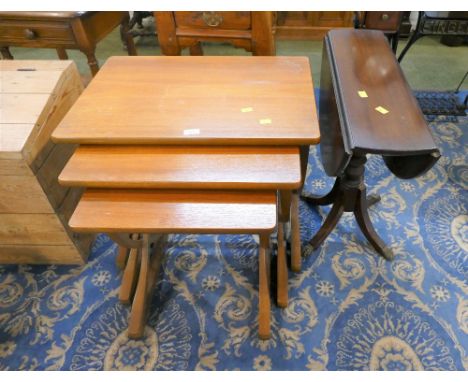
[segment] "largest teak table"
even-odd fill
[[[53,140],[65,143],[78,143],[83,146],[77,151],[62,175],[61,182],[70,185],[102,188],[97,192],[89,189],[70,224],[77,230],[93,230],[106,228],[108,232],[122,232],[131,227],[121,228],[110,219],[101,226],[104,220],[93,221],[89,207],[115,206],[117,194],[119,209],[126,197],[136,202],[143,193],[145,202],[158,203],[168,197],[174,203],[173,196],[159,189],[216,189],[225,191],[228,201],[232,189],[248,190],[254,196],[262,188],[269,203],[276,199],[268,199],[273,189],[282,191],[280,216],[288,214],[291,203],[297,211],[297,191],[301,186],[306,172],[309,145],[318,143],[319,137],[315,103],[308,59],[298,57],[112,57],[104,66],[53,134]],[[260,159],[275,156],[299,160],[301,152],[301,165],[297,167],[298,175],[294,175],[294,165],[289,177],[274,176],[276,171],[288,175],[280,166],[263,166]],[[297,212],[292,229],[292,247],[293,269],[300,269],[300,242]],[[140,232],[162,232],[160,221],[141,227]],[[252,224],[251,229],[267,231],[274,227],[263,225],[246,219],[245,224]],[[207,232],[207,228],[195,218],[193,225],[195,232]],[[258,179],[248,179],[250,167],[258,172]],[[176,230],[187,230],[190,225],[177,221]],[[122,194],[117,188],[137,188],[141,190]],[[156,195],[140,189],[158,188]],[[218,175],[224,164],[226,176]],[[192,195],[198,200],[203,197],[195,191]],[[240,158],[240,165],[233,161],[236,155]],[[175,167],[172,175],[170,162]],[[165,232],[171,227],[163,227]]]
[[[302,181],[305,177],[308,160],[309,145],[318,143],[320,137],[308,57],[111,57],[54,132],[52,138],[58,142],[67,143],[117,145],[125,144],[144,145],[182,145],[253,146],[291,146],[300,148]],[[292,232],[293,240],[292,246],[293,258],[298,259],[299,245],[299,227]],[[292,270],[300,270],[300,262],[296,260]],[[297,203],[297,192],[293,196],[293,203]]]

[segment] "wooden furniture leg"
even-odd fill
[[[157,33],[158,40],[161,48],[162,53],[165,55],[181,55],[181,48],[178,42],[176,31],[176,27],[173,12],[163,11],[155,11],[154,14],[155,25]]]
[[[148,310],[149,302],[153,288],[156,282],[163,256],[164,250],[164,237],[159,237],[158,243],[155,247],[151,256],[151,248],[150,235],[144,234],[142,240],[140,270],[135,294],[129,319],[128,334],[128,338],[138,339],[143,336],[146,323],[146,318]]]
[[[318,248],[328,236],[335,227],[336,226],[344,211],[344,205],[339,197],[334,203],[330,212],[327,216],[324,222],[317,233],[315,235],[310,241],[310,245],[312,246],[314,250]]]
[[[134,41],[133,36],[130,31],[130,17],[128,14],[122,21],[120,28],[120,32],[121,40],[123,41],[126,48],[129,56],[135,56],[138,54],[137,53]]]
[[[65,49],[63,48],[58,48],[56,49],[59,59],[64,60],[68,60],[69,58],[67,53]]]
[[[300,152],[301,172],[301,176],[302,184],[298,194],[302,194],[302,187],[304,186],[307,173],[307,169],[308,165],[309,157],[310,146],[308,146],[302,145],[304,146],[300,146]]]
[[[88,66],[89,66],[93,77],[96,75],[99,70],[99,66],[98,61],[95,55],[95,50],[91,51],[84,52],[87,58]]]
[[[116,234],[110,233],[108,234],[112,241],[116,242],[119,245],[123,247],[130,248],[141,248],[142,246],[142,241],[138,239],[138,235],[134,236],[135,234],[130,237],[129,235],[123,234]]]
[[[122,270],[125,268],[129,255],[129,249],[125,247],[121,246],[118,246],[118,252],[116,260],[116,264],[118,268]]]
[[[2,55],[3,59],[7,59],[10,60],[14,59],[14,58],[11,53],[9,49],[9,47],[2,47],[1,46],[0,51]]]
[[[191,56],[203,56],[203,50],[200,42],[196,43],[196,44],[189,47],[189,51]]]
[[[134,296],[139,274],[139,268],[141,261],[141,255],[139,250],[135,248],[131,248],[129,254],[128,259],[123,275],[120,289],[119,294],[119,301],[123,304],[131,304],[133,296]]]
[[[260,56],[274,56],[276,52],[275,47],[275,39],[273,33],[273,12],[255,12],[255,11],[251,13],[252,31],[252,51],[253,55]]]
[[[344,212],[353,212],[360,228],[367,239],[375,249],[379,255],[383,256],[386,260],[393,260],[393,254],[378,235],[372,225],[367,211],[368,207],[374,204],[380,200],[380,196],[376,195],[372,195],[366,196],[366,188],[364,182],[364,175],[366,159],[366,155],[359,155],[355,154],[352,157],[343,175],[338,177],[332,189],[327,195],[318,198],[314,197],[304,197],[305,201],[318,205],[324,205],[333,203],[332,209],[319,230],[309,242],[314,250],[319,247],[335,227]]]
[[[263,340],[268,340],[271,334],[270,331],[271,311],[270,290],[269,286],[270,282],[269,272],[270,268],[270,261],[269,234],[261,234],[260,237],[259,260],[259,309],[258,317],[259,331],[259,338]]]
[[[278,200],[278,216],[279,214],[277,236],[278,248],[276,269],[277,273],[277,305],[283,308],[287,306],[288,302],[288,271],[286,251],[286,240],[285,224],[291,220],[291,210],[292,192],[287,190],[280,190]]]
[[[278,250],[276,260],[276,282],[277,292],[276,297],[277,305],[282,308],[287,307],[288,301],[288,271],[286,251],[285,224],[290,221],[291,211],[291,202],[292,192],[287,190],[280,190],[278,193],[278,218],[277,241]]]
[[[73,21],[72,25],[72,29],[75,35],[77,44],[80,51],[86,55],[88,64],[90,68],[93,77],[96,75],[99,69],[98,62],[95,55],[95,51],[96,47],[95,45],[88,35],[87,31],[84,26],[81,20],[78,19]]]
[[[284,223],[280,221],[278,224],[278,229],[277,233],[278,237],[277,267],[277,305],[282,308],[286,308],[288,304],[288,271],[286,255],[286,244],[284,240]]]
[[[299,196],[297,192],[293,192],[291,202],[291,263],[291,267],[292,271],[297,272],[301,272],[301,248],[300,233],[299,210]]]
[[[366,196],[366,190],[364,186],[358,192],[358,194],[354,211],[354,214],[361,230],[367,239],[378,253],[387,260],[393,260],[394,256],[390,249],[386,247],[385,243],[383,241],[378,235],[373,227],[369,217],[367,209],[369,204],[369,202]]]

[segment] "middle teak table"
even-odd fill
[[[144,236],[135,235],[141,233],[193,232],[247,232],[260,234],[260,275],[259,333],[262,338],[269,337],[269,297],[266,297],[268,272],[267,237],[274,227],[268,219],[272,211],[279,216],[280,223],[291,221],[292,270],[299,271],[301,259],[298,212],[298,193],[303,183],[307,167],[309,145],[319,142],[318,125],[309,62],[304,57],[114,57],[109,59],[52,135],[57,142],[81,144],[60,177],[63,184],[88,188],[70,223],[74,230],[134,234],[114,237],[127,247],[145,247]],[[149,292],[155,271],[144,258],[145,251],[133,256],[121,251],[120,262],[126,269],[121,292],[130,300],[135,288],[129,334],[135,337],[142,335],[144,324],[141,303]],[[278,278],[278,305],[287,305],[287,275],[283,248],[283,225],[279,223]],[[195,212],[203,203],[207,209],[210,196],[223,205],[210,227],[195,214],[176,215],[177,206],[184,205]],[[167,213],[170,218],[166,222],[142,218],[144,210],[137,211],[144,203]],[[107,208],[119,214],[120,219],[105,219]],[[238,219],[236,207],[240,211],[245,207],[244,218]],[[141,261],[139,274],[134,271],[138,266]]]

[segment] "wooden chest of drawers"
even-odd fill
[[[217,27],[221,29],[236,30],[234,29],[243,30],[247,30],[251,28],[251,12],[246,11],[232,12],[225,12],[221,11],[217,12],[205,12],[201,11],[195,12],[185,12],[182,11],[178,12],[174,12],[175,24],[181,27],[202,28],[210,28]]]
[[[192,55],[198,55],[202,54],[200,42],[205,41],[216,41],[227,42],[251,52],[255,55],[275,55],[275,47],[273,35],[273,12],[234,12],[212,11],[186,12],[182,11],[170,12],[154,12],[159,42],[164,55],[180,55],[183,48],[189,48]]]
[[[403,12],[382,11],[375,11],[371,12],[366,12],[364,21],[362,26],[368,29],[376,29],[381,30],[385,32],[397,32],[400,26]]]
[[[99,68],[95,54],[96,44],[121,24],[122,35],[125,39],[129,54],[135,55],[136,53],[131,35],[127,33],[129,16],[128,12],[107,12],[87,11],[83,12],[61,11],[59,12],[0,12],[0,49],[4,58],[12,58],[9,48],[10,46],[40,48],[51,48],[56,49],[60,59],[68,59],[65,49],[78,49],[86,55],[92,74],[96,74]]]
[[[0,73],[1,86],[0,91],[0,263],[61,264],[82,264],[86,258],[92,236],[75,235],[68,231],[66,224],[81,195],[81,190],[74,190],[58,185],[57,177],[74,150],[73,145],[58,145],[50,142],[50,135],[82,91],[83,87],[75,64],[70,61],[2,61]]]
[[[58,22],[44,24],[44,22],[31,20],[26,25],[24,22],[13,20],[4,20],[0,19],[0,33],[2,40],[11,45],[33,47],[55,47],[59,45],[70,48],[74,46],[74,39],[71,27],[65,23],[56,23]]]

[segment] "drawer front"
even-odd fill
[[[69,24],[65,23],[59,23],[55,22],[51,23],[47,23],[38,21],[28,21],[0,20],[0,42],[5,44],[36,47],[44,46],[67,45],[74,45],[74,39],[72,30]]]
[[[376,12],[367,12],[365,22],[365,27],[368,29],[375,29],[387,31],[397,31],[399,28],[402,12],[374,11]]]
[[[206,28],[231,29],[234,30],[247,30],[251,28],[251,12],[228,12],[206,11],[201,12],[174,12],[177,27]]]

